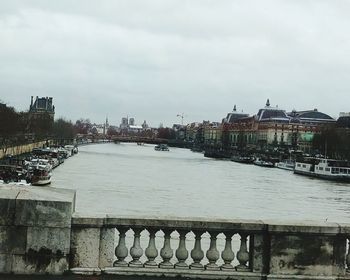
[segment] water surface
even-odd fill
[[[200,153],[194,153],[187,149],[171,148],[169,152],[155,151],[153,145],[138,146],[134,143],[122,144],[107,143],[79,147],[79,154],[69,159],[54,171],[52,186],[77,190],[77,212],[139,216],[176,217],[191,217],[268,220],[302,220],[350,222],[350,184],[332,182],[295,175],[289,171],[246,165],[224,160],[207,159]]]

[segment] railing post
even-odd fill
[[[193,262],[190,266],[191,269],[199,269],[199,270],[203,269],[203,265],[200,263],[201,261],[204,257],[204,253],[202,249],[201,248],[201,236],[203,232],[201,231],[193,231],[193,232],[195,235],[195,245],[192,251],[191,252],[191,256],[193,260]]]
[[[149,232],[149,244],[145,251],[145,254],[148,259],[148,261],[143,265],[146,267],[157,267],[157,262],[156,264],[155,259],[158,255],[158,251],[155,244],[155,235],[158,230],[152,228],[148,230]]]
[[[164,240],[164,245],[160,252],[160,256],[162,257],[163,261],[160,265],[161,268],[172,268],[174,267],[172,263],[170,261],[173,256],[173,251],[170,245],[170,235],[172,232],[172,230],[167,229],[162,231],[165,233]]]
[[[209,263],[204,267],[208,270],[220,270],[217,264],[216,263],[219,258],[219,252],[216,245],[217,233],[215,232],[209,232],[211,237],[210,238],[210,247],[206,254],[206,256],[209,261]]]
[[[232,249],[232,237],[234,234],[235,233],[225,232],[226,239],[225,246],[224,250],[223,250],[221,255],[224,262],[225,263],[221,266],[221,270],[233,270],[234,268],[232,264],[231,264],[235,257],[235,255]]]
[[[128,264],[125,260],[125,259],[128,255],[128,249],[126,246],[125,240],[126,232],[129,229],[126,227],[118,227],[119,235],[119,239],[118,244],[115,250],[115,255],[117,258],[118,259],[114,262],[113,266],[118,267],[124,267],[128,266]]]
[[[241,243],[240,248],[237,254],[237,258],[240,264],[235,268],[240,271],[248,271],[249,269],[247,265],[247,263],[249,260],[249,253],[247,250],[247,236],[249,236],[245,233],[240,233],[241,239]]]
[[[141,248],[140,241],[140,237],[142,230],[142,228],[132,228],[134,232],[134,241],[133,245],[130,250],[130,254],[132,258],[132,260],[129,264],[129,266],[134,267],[141,267],[143,266],[140,260],[143,254],[143,249]]]
[[[115,234],[115,228],[103,228],[105,227],[101,228],[100,237],[100,245],[99,262],[99,266],[100,268],[111,267],[113,266],[114,250]]]
[[[179,268],[184,269],[188,268],[188,264],[187,266],[186,261],[187,259],[189,254],[187,249],[186,248],[186,234],[189,232],[186,230],[180,230],[178,231],[180,236],[179,239],[179,245],[177,250],[176,251],[176,257],[178,260],[179,261],[175,264],[175,268]]]

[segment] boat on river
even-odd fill
[[[255,158],[251,156],[232,156],[231,159],[231,161],[239,163],[250,164],[254,163]]]
[[[350,162],[331,159],[311,158],[305,158],[304,160],[296,162],[294,172],[296,174],[302,175],[324,179],[329,180],[346,182],[350,182]]]
[[[295,166],[295,162],[292,160],[285,160],[283,161],[278,162],[274,165],[278,168],[291,171],[294,171]]]
[[[272,168],[274,167],[274,163],[270,161],[259,159],[261,158],[257,158],[253,163],[253,164],[261,167],[265,167]]]
[[[158,144],[160,145],[156,145],[154,149],[157,151],[169,151],[169,149],[167,145],[165,144]]]

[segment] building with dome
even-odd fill
[[[265,106],[257,111],[259,112],[254,116],[238,118],[230,122],[223,122],[223,134],[222,138],[226,145],[234,148],[243,149],[264,149],[269,146],[282,146],[305,150],[309,149],[312,143],[313,135],[320,132],[322,125],[333,125],[336,121],[331,117],[317,110],[299,111],[293,110],[290,114],[280,108],[271,106],[268,98]]]

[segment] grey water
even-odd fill
[[[350,222],[350,184],[332,182],[300,176],[288,171],[235,163],[228,160],[218,160],[206,158],[200,153],[194,153],[187,149],[171,148],[169,152],[155,151],[153,145],[138,146],[134,143],[107,143],[79,147],[79,152],[53,171],[52,186],[62,188],[75,189],[77,193],[76,211],[85,214],[111,214],[123,216],[188,217],[235,219],[273,220],[286,221]]]

